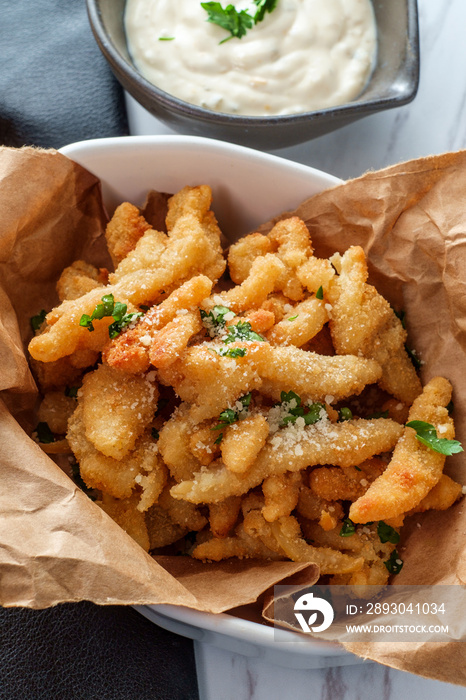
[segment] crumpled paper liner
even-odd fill
[[[316,579],[315,567],[300,563],[231,561],[208,565],[185,558],[150,557],[80,491],[22,430],[33,426],[32,408],[37,394],[23,349],[30,337],[29,317],[56,304],[55,283],[63,267],[79,257],[103,266],[108,260],[102,236],[106,218],[100,199],[99,183],[95,177],[56,151],[0,148],[0,388],[3,400],[0,404],[0,604],[42,608],[66,601],[90,600],[100,604],[171,603],[219,613],[251,602],[276,583],[302,571],[310,586]],[[459,440],[466,438],[466,380],[464,350],[466,346],[466,209],[462,203],[466,186],[466,151],[416,160],[366,175],[320,194],[303,203],[295,212],[308,223],[317,255],[325,256],[354,244],[363,245],[369,258],[371,280],[396,308],[406,310],[410,344],[424,360],[423,383],[438,374],[446,376],[454,385],[455,418]],[[406,527],[402,551],[405,565],[396,583],[461,584],[466,583],[466,512],[462,501],[448,511],[425,513]],[[345,645],[347,649],[366,658],[429,677],[466,685],[463,644],[353,644]],[[464,484],[466,477],[463,454],[448,458],[446,471]]]

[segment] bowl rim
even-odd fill
[[[104,25],[101,14],[99,0],[86,0],[88,16],[92,31],[99,47],[123,86],[137,101],[141,102],[141,94],[147,98],[155,98],[162,109],[169,111],[175,109],[180,116],[194,119],[212,124],[219,123],[237,127],[275,127],[279,125],[296,125],[325,118],[329,120],[336,120],[343,115],[350,118],[355,117],[368,116],[385,108],[402,106],[412,101],[418,92],[420,67],[418,11],[417,0],[406,0],[407,17],[406,56],[402,69],[407,78],[407,90],[397,95],[389,95],[358,102],[350,102],[332,107],[288,115],[253,116],[232,114],[212,111],[187,102],[165,91],[151,83],[138,71],[134,65],[123,58],[109,37]]]

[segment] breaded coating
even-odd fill
[[[351,466],[362,462],[372,456],[392,449],[403,432],[403,428],[397,423],[389,419],[357,420],[334,424],[324,418],[315,423],[299,430],[294,426],[281,429],[269,438],[254,463],[245,474],[236,475],[219,462],[213,462],[209,469],[195,474],[192,480],[185,481],[172,488],[171,493],[176,498],[181,498],[196,503],[211,503],[233,495],[240,495],[257,486],[268,476],[282,474],[288,471],[299,471],[309,466],[323,464],[338,466]]]
[[[321,498],[313,491],[304,485],[301,485],[297,506],[297,511],[299,515],[308,520],[316,520],[320,521],[327,513],[331,519],[342,520],[344,512],[341,503],[337,501],[328,501]]]
[[[265,417],[260,414],[256,414],[246,417],[245,419],[230,425],[224,429],[220,445],[222,460],[226,467],[232,471],[238,473],[244,473],[254,462],[260,451],[264,446],[269,433],[269,426]]]
[[[171,321],[160,331],[156,335],[149,346],[149,358],[151,365],[157,368],[162,368],[167,367],[174,363],[180,356],[187,346],[192,337],[203,330],[203,325],[198,311],[181,315]]]
[[[354,557],[329,548],[317,547],[307,543],[303,537],[298,521],[292,516],[284,516],[270,523],[265,520],[260,510],[251,510],[244,518],[245,531],[252,536],[258,537],[266,546],[292,561],[300,561],[313,563],[319,566],[321,574],[345,573],[357,571],[362,568],[364,561],[361,557]]]
[[[202,530],[207,524],[207,519],[200,511],[198,507],[191,503],[184,501],[174,499],[170,494],[170,488],[175,482],[171,479],[166,488],[162,492],[158,500],[158,504],[167,512],[172,522],[183,527],[190,531],[195,531]]]
[[[253,262],[260,256],[264,256],[272,251],[272,244],[267,236],[259,233],[253,233],[239,239],[239,240],[230,246],[228,256],[228,267],[231,279],[235,284],[240,284],[249,276]]]
[[[189,417],[189,405],[183,404],[173,412],[169,420],[165,422],[159,434],[158,447],[163,459],[169,470],[171,475],[177,482],[191,479],[195,473],[201,469],[201,463],[196,457],[191,450],[191,439],[195,426]]]
[[[333,343],[338,354],[355,354],[376,360],[382,366],[382,376],[379,381],[380,387],[409,406],[421,392],[421,383],[405,350],[406,332],[387,301],[371,286],[366,283],[368,275],[366,259],[362,248],[354,246],[347,250],[340,260],[341,268],[339,276],[335,278],[328,291],[328,301],[332,304],[330,326]]]
[[[199,461],[203,466],[207,466],[216,458],[220,455],[220,445],[218,442],[218,431],[214,431],[217,420],[209,421],[198,424],[194,427],[189,440],[189,445],[191,452]]]
[[[198,544],[191,553],[192,558],[207,561],[219,561],[233,557],[240,559],[250,558],[252,559],[281,560],[286,558],[283,555],[271,550],[258,538],[249,536],[244,530],[243,524],[240,524],[236,529],[234,536],[223,538],[214,537]]]
[[[304,400],[325,401],[327,396],[331,396],[336,401],[361,392],[367,384],[375,383],[381,377],[381,370],[378,362],[351,355],[333,356],[319,355],[290,346],[291,347],[274,347],[271,352],[257,358],[258,373],[263,381],[261,391],[275,400],[279,400],[282,391],[294,391]]]
[[[193,346],[186,349],[179,359],[169,366],[159,370],[158,377],[162,384],[171,385],[182,400],[192,404],[190,415],[193,421],[198,422],[219,415],[226,407],[234,405],[239,398],[261,385],[255,364],[259,356],[267,350],[266,343],[256,342],[247,344],[247,353],[245,357],[232,358],[220,356],[204,345]]]
[[[416,507],[441,478],[446,457],[417,441],[415,429],[405,426],[403,434],[396,446],[391,460],[383,474],[376,479],[364,495],[351,505],[349,516],[354,523],[363,523],[394,518]],[[425,386],[423,392],[414,402],[409,413],[409,421],[418,420],[432,424],[436,429],[438,436],[448,439],[454,438],[454,425],[446,407],[450,401],[452,389],[449,381],[441,377],[435,377]]]
[[[273,326],[267,335],[267,340],[273,345],[292,345],[297,347],[301,347],[308,342],[321,331],[328,319],[328,313],[325,307],[325,302],[314,297],[308,299],[294,306],[291,312],[282,320]]]
[[[38,411],[38,421],[47,423],[52,433],[60,435],[66,435],[68,420],[76,408],[76,400],[68,396],[63,392],[49,392],[44,397]]]
[[[276,286],[276,290],[281,290],[286,297],[298,302],[303,296],[303,287],[296,274],[297,270],[313,252],[309,232],[304,222],[297,217],[291,217],[277,222],[268,235],[272,245],[272,250],[276,251],[277,258],[283,263],[285,268]]]
[[[181,234],[186,235],[185,228],[189,230],[190,222],[193,218],[201,227],[203,232],[207,239],[207,243],[204,253],[204,262],[202,272],[212,280],[217,281],[225,271],[226,265],[221,244],[221,233],[215,215],[210,209],[212,201],[212,192],[210,187],[205,185],[194,187],[185,187],[168,200],[168,211],[166,219],[167,230],[170,238]]]
[[[117,498],[124,498],[130,496],[138,483],[136,479],[139,474],[144,476],[154,470],[159,471],[166,475],[166,470],[158,454],[157,445],[150,435],[142,436],[136,445],[135,449],[122,461],[108,457],[99,452],[86,437],[84,431],[82,406],[79,406],[69,420],[67,438],[73,452],[79,463],[81,476],[88,487],[100,490]],[[159,482],[161,485],[160,492],[164,485],[164,481],[162,477]]]
[[[325,299],[328,290],[335,276],[335,269],[329,260],[318,258],[311,256],[296,270],[297,277],[301,284],[310,292],[314,294],[322,287],[322,291]]]
[[[452,506],[460,497],[462,493],[462,485],[456,482],[445,474],[443,474],[438,482],[421,501],[409,514],[424,512],[428,510],[445,510]]]
[[[99,365],[98,369],[86,375],[79,393],[79,402],[82,406],[84,428],[87,439],[103,454],[114,459],[121,460],[134,448],[136,441],[150,424],[157,408],[158,392],[156,383],[141,375],[129,375],[106,365]]]
[[[268,295],[273,291],[278,281],[285,272],[285,267],[278,257],[271,254],[264,255],[266,256],[256,258],[253,262],[248,276],[240,285],[236,286],[229,290],[216,295],[217,301],[210,300],[210,304],[204,303],[204,308],[208,309],[216,303],[220,303],[229,308],[236,314],[240,313],[248,309],[258,308],[266,299]]]
[[[214,537],[226,538],[236,524],[241,507],[241,497],[232,496],[217,504],[209,504],[209,522],[211,531]]]
[[[283,516],[288,516],[296,507],[298,502],[302,478],[301,472],[286,472],[285,474],[268,476],[262,483],[262,489],[264,497],[264,506],[262,509],[262,515],[267,522],[272,522]]]
[[[150,368],[149,347],[161,329],[176,318],[178,311],[198,306],[211,293],[212,281],[204,275],[198,275],[187,281],[174,291],[163,301],[159,305],[152,307],[134,327],[127,330],[107,345],[103,351],[103,361],[110,365],[128,372],[136,373],[145,371]]]
[[[334,500],[355,501],[366,492],[372,481],[383,473],[387,463],[377,457],[362,463],[358,468],[354,467],[339,468],[333,467],[323,467],[312,470],[309,477],[309,485],[316,495],[325,500],[332,501]]]
[[[92,265],[81,260],[73,262],[69,267],[64,269],[57,283],[57,291],[60,301],[76,299],[90,291],[96,288],[105,286],[108,281],[108,271],[103,268],[99,269]]]
[[[143,217],[137,207],[125,201],[117,207],[113,215],[106,228],[105,235],[109,252],[115,268],[135,247],[140,238],[152,227]]]

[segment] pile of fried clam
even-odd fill
[[[462,487],[443,473],[446,455],[461,451],[449,412],[452,385],[441,376],[433,379],[423,388],[405,344],[407,335],[401,318],[367,280],[368,273],[364,250],[355,246],[326,260],[314,256],[310,233],[297,216],[279,221],[267,235],[252,232],[223,252],[209,186],[185,187],[167,201],[166,232],[154,230],[133,204],[122,203],[107,226],[106,238],[116,271],[109,273],[79,260],[63,271],[57,286],[61,304],[33,319],[36,334],[29,346],[33,369],[44,396],[35,437],[50,454],[69,451],[81,486],[90,490],[98,505],[147,551],[189,555],[199,560],[216,561],[231,557],[314,562],[331,583],[382,584],[403,565],[397,548],[404,517],[430,509],[447,509],[460,497]]]

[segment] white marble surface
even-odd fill
[[[420,20],[421,55],[421,76],[418,94],[412,103],[404,107],[369,117],[338,131],[302,145],[275,152],[281,155],[323,170],[344,179],[360,175],[369,169],[378,169],[404,160],[466,147],[466,0],[418,0]],[[332,700],[405,700],[458,700],[466,698],[466,689],[417,677],[372,663],[320,670],[290,670],[260,660],[230,653],[206,644],[195,642],[201,700],[278,700],[282,698]],[[131,132],[135,134],[153,134],[172,133],[169,129],[147,113],[129,97],[128,104]]]

